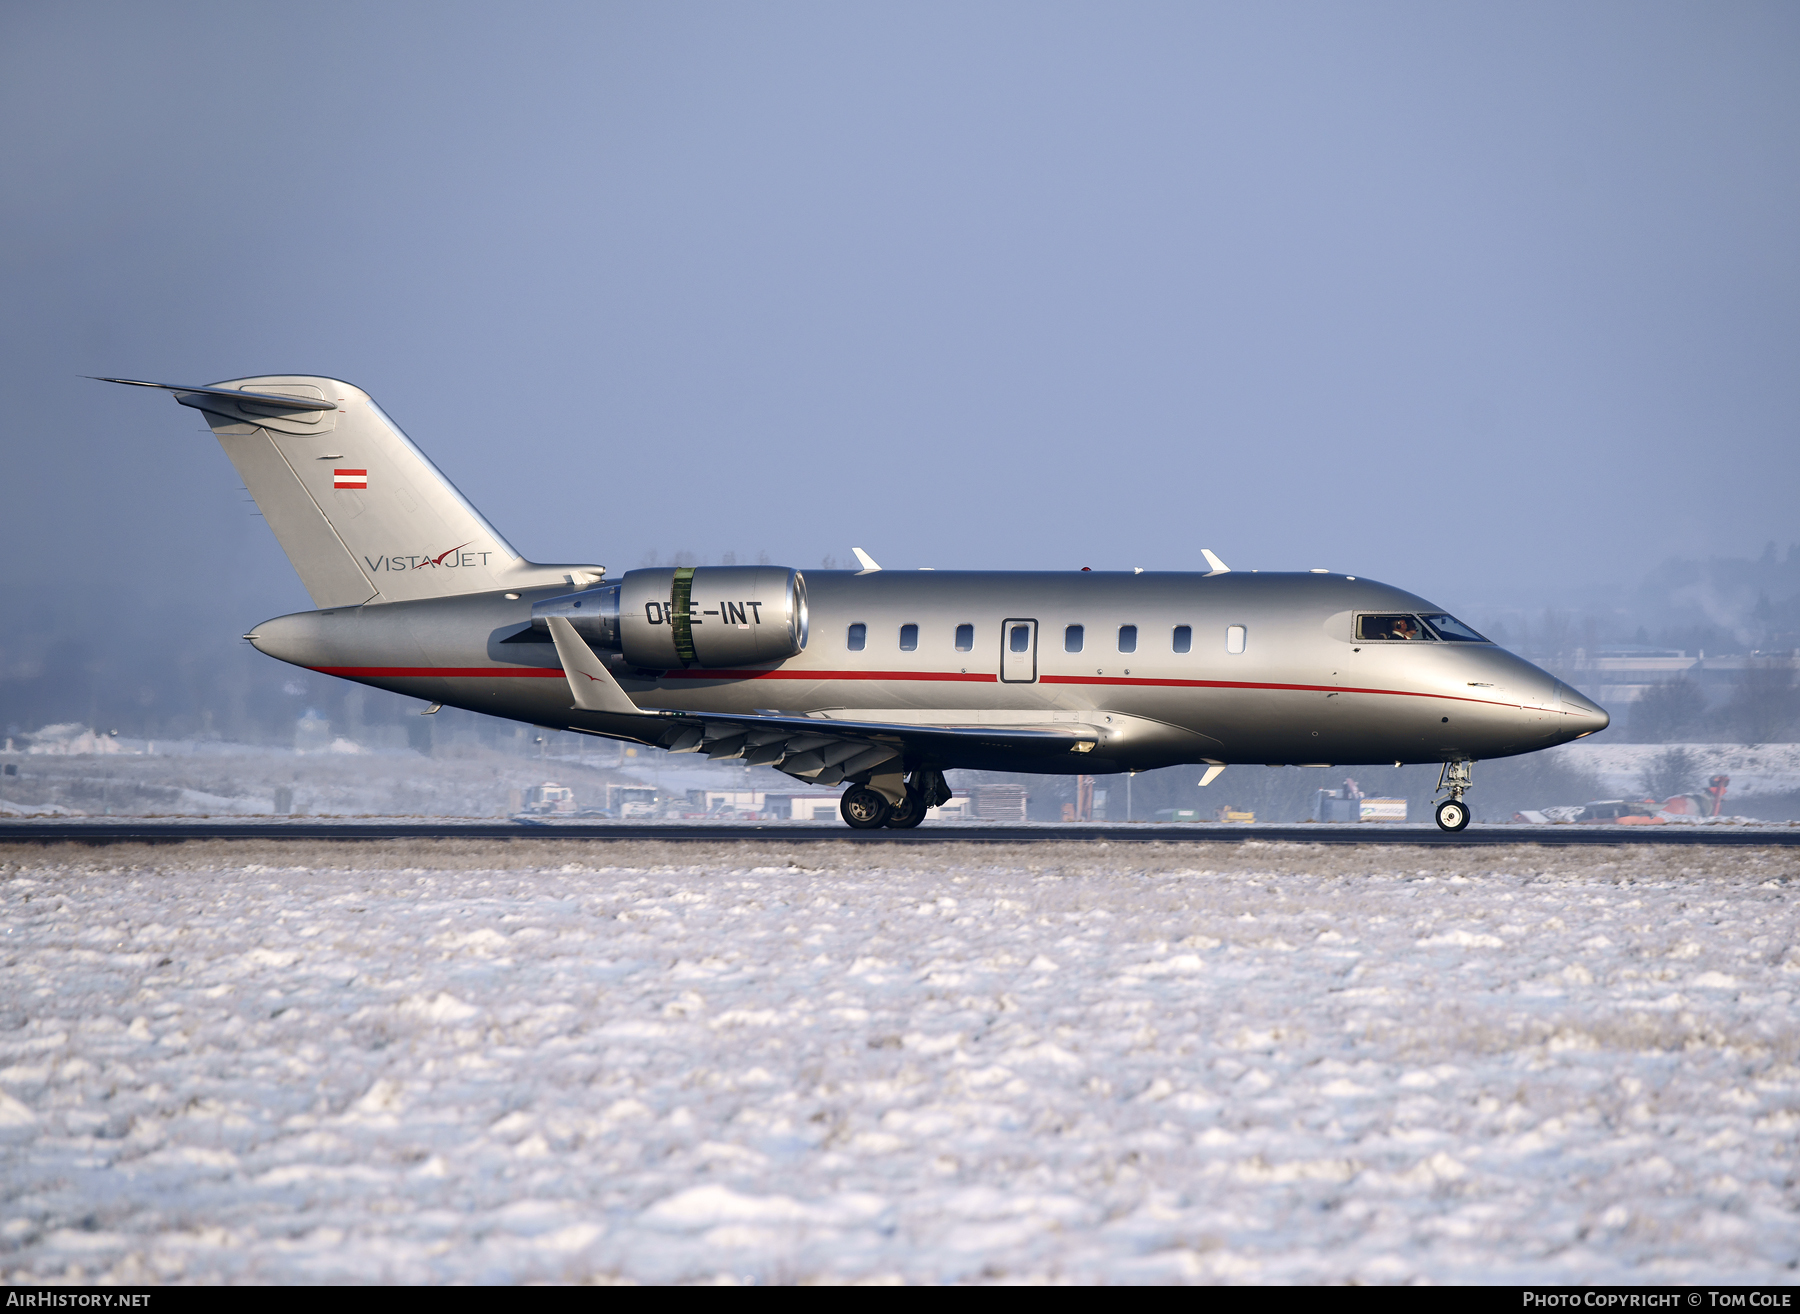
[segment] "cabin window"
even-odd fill
[[[1174,628],[1173,635],[1173,651],[1178,654],[1191,652],[1192,642],[1192,630],[1190,626],[1182,625]]]
[[[1082,651],[1084,644],[1084,625],[1071,625],[1066,628],[1064,646],[1065,651],[1071,653],[1078,653]]]
[[[1228,654],[1241,654],[1245,651],[1247,636],[1246,627],[1239,625],[1232,625],[1227,628],[1226,643]]]
[[[1366,615],[1358,617],[1356,634],[1358,641],[1429,641],[1432,637],[1415,616],[1404,614],[1383,614],[1379,615]]]
[[[862,623],[854,623],[849,626],[848,631],[847,645],[850,651],[863,651],[866,644],[866,625]]]
[[[1010,650],[1014,653],[1022,654],[1030,651],[1030,639],[1031,631],[1030,626],[1021,624],[1012,626],[1009,639]]]
[[[965,623],[958,626],[955,633],[955,646],[957,651],[967,652],[972,650],[974,642],[974,628],[972,624]]]
[[[915,651],[918,646],[918,624],[905,624],[900,627],[900,635],[899,646],[902,651]]]
[[[1426,614],[1423,618],[1427,626],[1442,640],[1456,642],[1489,642],[1485,638],[1448,614]]]
[[[1120,627],[1118,635],[1118,651],[1122,653],[1134,653],[1137,645],[1138,628],[1134,625],[1125,625]]]

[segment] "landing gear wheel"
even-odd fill
[[[854,829],[876,829],[885,825],[893,808],[882,795],[874,790],[862,785],[853,785],[842,794],[840,801],[840,812],[843,820]]]
[[[892,806],[885,823],[888,828],[902,829],[916,827],[923,821],[926,809],[920,790],[916,787],[909,785],[906,789],[905,797],[900,804]]]
[[[1460,800],[1447,800],[1438,804],[1436,811],[1436,821],[1441,829],[1448,832],[1460,832],[1469,825],[1470,815],[1467,805]]]

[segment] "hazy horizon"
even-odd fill
[[[235,638],[261,619],[310,604],[199,418],[154,394],[87,381],[94,374],[194,383],[279,371],[324,372],[361,385],[529,557],[632,567],[645,553],[758,554],[805,569],[863,546],[887,567],[1194,569],[1207,546],[1237,569],[1335,569],[1390,581],[1462,614],[1627,594],[1668,559],[1755,558],[1796,540],[1800,13],[1789,6],[1072,5],[314,6],[306,10],[21,3],[0,14],[6,350],[9,407],[0,681],[50,669],[88,672],[116,700],[205,698],[234,679],[267,685]]]

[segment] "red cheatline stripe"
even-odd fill
[[[1338,693],[1359,693],[1387,696],[1432,698],[1447,701],[1461,701],[1490,706],[1515,707],[1520,704],[1487,699],[1439,693],[1341,686],[1252,682],[1171,680],[1143,678],[1042,676],[1039,683],[1118,685],[1138,685],[1166,687],[1236,689]]]
[[[737,670],[717,669],[666,670],[663,678],[704,680],[725,679],[855,680],[982,682],[986,683],[996,682],[997,676],[989,673],[878,671]]]
[[[727,680],[774,679],[819,681],[846,680],[882,680],[994,682],[998,677],[990,674],[927,672],[871,672],[712,669],[708,670],[673,670],[662,673],[665,679]],[[481,667],[477,668],[425,667],[312,667],[319,673],[348,677],[535,677],[565,678],[562,668]]]
[[[1516,707],[1520,704],[1441,693],[1303,684],[1112,677],[1042,676],[1039,683],[1346,693],[1438,699],[1501,707]],[[992,673],[691,669],[664,671],[662,679],[719,680],[778,679],[821,682],[849,680],[995,682],[999,679]],[[513,677],[565,679],[562,668],[470,667],[313,667],[320,673],[353,678],[494,678]],[[1541,711],[1569,714],[1543,707]]]
[[[566,679],[564,671],[559,668],[476,667],[472,668],[452,667],[315,667],[309,668],[321,673],[352,678],[406,678],[429,677],[456,678],[479,677],[514,677]]]

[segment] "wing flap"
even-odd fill
[[[1098,730],[1088,725],[1024,726],[934,726],[764,715],[725,719],[713,713],[689,718],[664,714],[673,724],[656,742],[673,752],[702,752],[712,759],[743,759],[754,765],[768,765],[814,784],[831,785],[899,758],[976,746],[1048,755],[1092,751],[1099,739]]]

